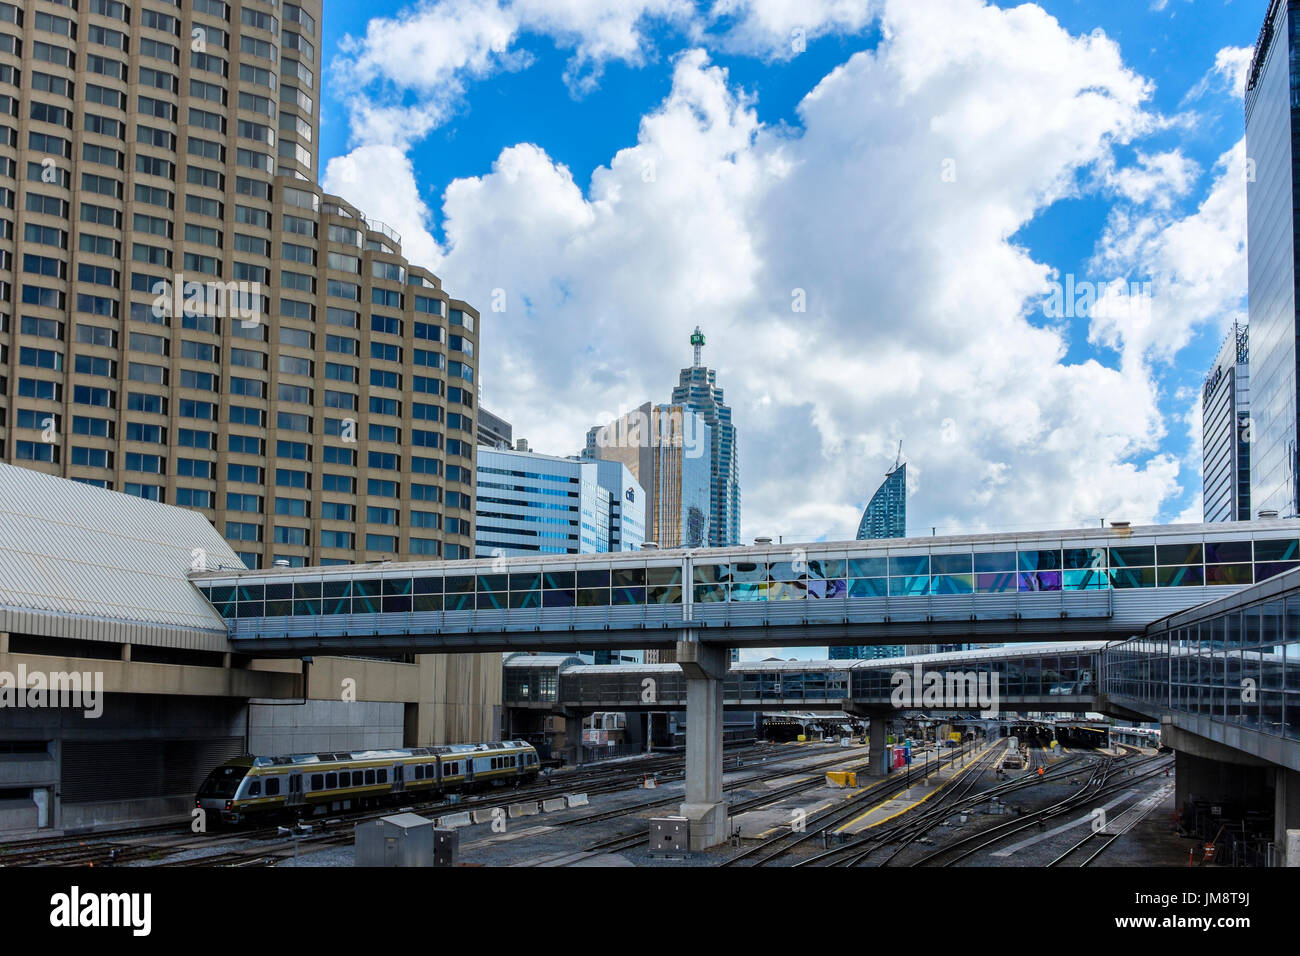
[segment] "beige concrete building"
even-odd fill
[[[393,659],[317,657],[313,660],[257,660],[235,652],[227,638],[226,623],[188,579],[199,555],[216,564],[238,561],[219,533],[199,514],[0,463],[0,834],[37,828],[72,829],[186,813],[201,780],[212,767],[241,752],[276,754],[408,746],[495,739],[500,731],[501,655],[435,655]]]
[[[478,313],[445,291],[438,277],[404,259],[396,232],[318,187],[321,2],[89,0],[77,6],[27,2],[0,2],[0,360],[0,460],[203,512],[249,566],[349,563],[409,556],[459,558],[473,555]]]

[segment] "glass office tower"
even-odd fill
[[[1203,520],[1207,522],[1242,520],[1250,520],[1250,405],[1248,328],[1235,322],[1204,384],[1202,398]]]
[[[865,509],[856,536],[858,540],[906,537],[906,463],[900,463],[891,469]]]
[[[716,371],[701,365],[701,352],[706,340],[698,326],[692,336],[694,366],[680,370],[679,384],[673,390],[672,401],[697,413],[711,428],[710,467],[710,502],[709,547],[725,547],[740,544],[740,494],[737,438],[730,407],[725,403],[723,390],[716,385]]]
[[[1300,67],[1297,61],[1297,0],[1273,0],[1256,45],[1245,94],[1246,149],[1248,160],[1247,207],[1248,240],[1251,414],[1253,425],[1250,468],[1250,505],[1256,514],[1270,509],[1283,517],[1297,515],[1297,391],[1296,228],[1295,209],[1297,178],[1293,155]]]
[[[344,563],[405,557],[464,558],[473,554],[477,312],[445,293],[438,277],[404,259],[397,233],[318,187],[321,2],[261,0],[89,0],[61,3],[0,1],[0,450],[4,461],[203,512],[251,566]]]

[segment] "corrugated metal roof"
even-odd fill
[[[194,548],[205,551],[207,568],[223,566],[241,569],[245,566],[203,514],[0,463],[0,607],[86,616],[104,620],[201,629],[225,634],[225,623],[187,579]]]

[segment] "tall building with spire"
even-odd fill
[[[705,344],[705,336],[697,325],[690,340],[694,350],[693,366],[681,370],[678,385],[674,388],[671,401],[695,412],[709,425],[711,432],[710,463],[710,496],[709,547],[724,547],[740,544],[740,515],[741,505],[737,440],[730,407],[725,403],[723,390],[716,385],[716,371],[702,365],[702,350]]]
[[[906,536],[906,463],[901,460],[901,441],[899,453],[894,464],[864,510],[856,537],[860,540],[887,538],[900,538]]]

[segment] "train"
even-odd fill
[[[282,816],[299,818],[419,799],[435,799],[445,794],[465,792],[496,786],[515,786],[535,780],[541,769],[536,749],[523,739],[406,749],[372,750],[278,756],[240,756],[213,769],[198,790],[194,804],[209,820],[230,826]]]

